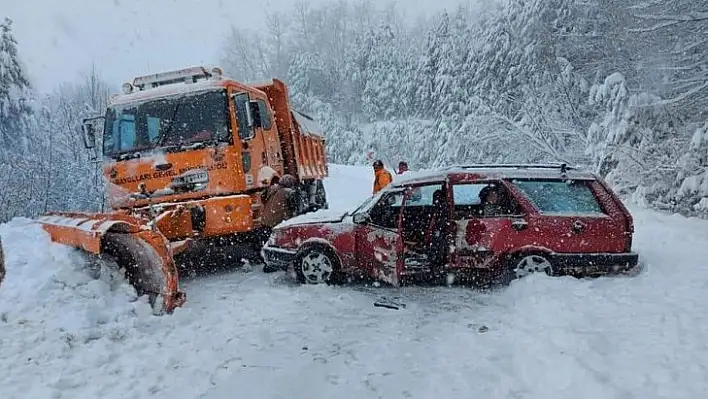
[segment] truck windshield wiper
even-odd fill
[[[177,114],[178,110],[181,105],[181,102],[178,102],[175,106],[172,114],[170,118],[170,121],[164,132],[158,138],[158,139],[153,148],[161,147],[165,140],[169,135],[171,133],[175,118]]]

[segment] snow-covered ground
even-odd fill
[[[283,273],[263,274],[258,268],[185,281],[188,303],[170,316],[153,316],[145,302],[135,301],[129,290],[86,277],[78,257],[65,247],[51,243],[40,228],[23,219],[0,226],[7,259],[7,277],[0,290],[0,398],[370,398],[642,398],[708,398],[708,222],[632,208],[636,221],[635,247],[643,257],[646,269],[637,277],[582,280],[536,276],[516,282],[499,292],[481,293],[463,288],[377,288],[357,286],[319,287],[295,285]],[[332,208],[350,207],[370,194],[372,170],[333,165],[327,187]],[[397,311],[372,305],[382,295],[398,297],[408,306]]]

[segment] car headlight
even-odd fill
[[[267,246],[275,246],[276,240],[276,233],[273,232],[269,237],[266,243]]]

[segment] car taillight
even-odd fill
[[[632,251],[633,237],[633,233],[630,231],[626,231],[625,234],[625,246],[624,251],[628,253]]]
[[[632,248],[633,240],[634,226],[632,216],[626,208],[622,208],[625,219],[625,252],[631,252]]]

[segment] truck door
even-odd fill
[[[254,147],[253,143],[256,136],[256,130],[254,126],[254,122],[250,116],[249,103],[249,94],[246,92],[239,92],[232,95],[236,115],[237,129],[237,138],[241,140],[242,144],[242,151],[241,156],[246,186],[248,188],[254,188],[254,167],[253,163]]]
[[[402,254],[403,244],[400,228],[404,190],[385,193],[373,207],[365,214],[355,215],[355,220],[358,224],[356,236],[356,243],[357,263],[373,277],[395,286],[400,285],[400,276],[403,266]]]
[[[257,98],[258,112],[260,123],[262,131],[264,149],[261,155],[263,159],[263,164],[268,166],[277,172],[281,177],[284,172],[284,166],[283,157],[280,140],[276,126],[273,121],[273,115],[269,106],[264,99]]]
[[[243,150],[242,159],[247,188],[253,188],[261,186],[261,179],[266,177],[269,181],[272,173],[263,173],[270,168],[282,175],[283,168],[278,135],[272,120],[272,115],[264,99],[258,98],[246,92],[237,92],[232,95],[236,113],[238,136],[242,143]]]

